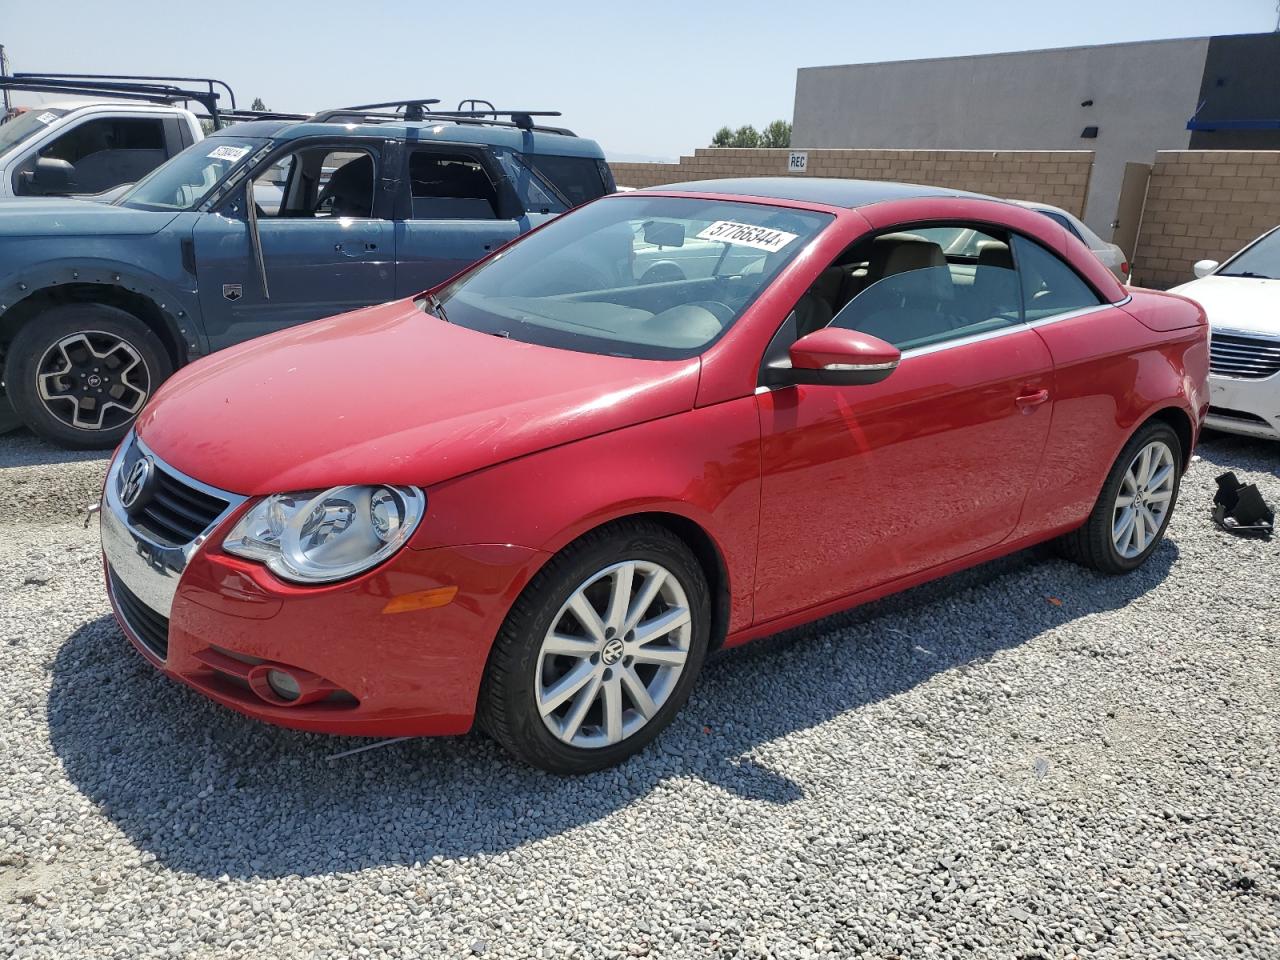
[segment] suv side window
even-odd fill
[[[1029,322],[1064,313],[1101,305],[1101,299],[1074,270],[1057,256],[1034,242],[1016,235],[1013,242],[1019,270],[1025,306],[1025,318]]]
[[[471,157],[420,150],[410,153],[409,168],[413,219],[455,219],[478,220],[498,218],[498,196],[496,188],[483,166]]]
[[[377,163],[372,153],[357,147],[323,145],[306,147],[276,160],[254,179],[254,193],[258,216],[266,217],[314,219],[347,218],[372,218],[376,188]]]
[[[595,158],[562,156],[529,153],[524,155],[525,162],[548,180],[572,205],[576,206],[611,192],[611,188],[606,184],[600,168],[602,163]]]
[[[76,193],[94,194],[138,180],[167,159],[164,118],[102,118],[89,120],[70,129],[39,150],[38,157],[68,161],[75,169],[73,187]],[[33,157],[22,169],[35,169]]]
[[[1021,304],[1018,283],[1007,235],[987,227],[951,226],[885,234],[858,241],[824,272],[797,305],[797,332],[800,337],[827,324],[821,321],[825,314],[832,326],[863,331],[906,350],[1018,325],[1021,321]]]

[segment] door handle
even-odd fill
[[[1041,389],[1024,393],[1018,396],[1015,401],[1020,410],[1024,413],[1030,413],[1038,406],[1048,401],[1050,397],[1050,392],[1046,389]]]
[[[349,257],[356,257],[364,254],[373,252],[377,250],[378,244],[372,241],[342,241],[334,244],[334,251]]]

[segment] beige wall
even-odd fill
[[[810,149],[806,174],[801,175],[910,182],[948,187],[1014,199],[1037,200],[1059,206],[1082,215],[1094,156],[1091,151],[1017,151]],[[788,149],[703,148],[677,163],[611,163],[617,184],[638,188],[690,180],[787,175]]]
[[[1280,151],[1164,151],[1157,153],[1148,190],[1134,265],[1134,282],[1149,287],[1164,288],[1193,279],[1192,266],[1197,259],[1223,259],[1280,222]]]

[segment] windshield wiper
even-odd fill
[[[1237,272],[1225,272],[1217,274],[1220,276],[1239,277],[1243,278],[1264,279],[1276,279],[1275,277],[1250,271],[1241,271]]]
[[[428,293],[424,296],[423,302],[431,311],[435,315],[440,319],[447,323],[451,323],[448,317],[442,302],[434,294]]]

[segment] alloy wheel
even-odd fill
[[[537,709],[549,731],[562,742],[580,748],[606,747],[631,737],[652,719],[672,695],[688,658],[693,634],[690,607],[685,590],[673,572],[654,562],[634,560],[618,563],[598,571],[577,587],[562,606],[543,639],[536,666],[535,691]]]
[[[1167,517],[1175,490],[1177,475],[1175,457],[1169,446],[1163,440],[1155,440],[1143,447],[1134,458],[1124,475],[1114,504],[1112,528],[1113,544],[1122,558],[1131,559],[1143,553],[1159,534]]]
[[[64,337],[49,347],[41,358],[36,371],[38,394],[46,410],[58,420],[76,429],[92,431],[108,430],[127,422],[141,410],[150,393],[150,373],[137,348],[117,335],[98,331],[83,331]]]

